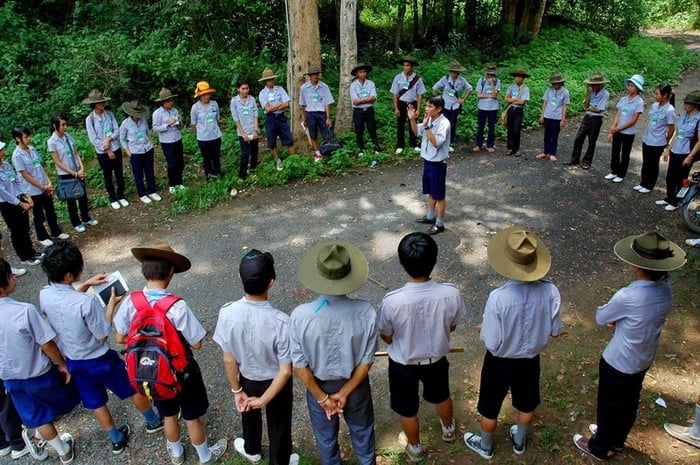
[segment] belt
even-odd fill
[[[372,106],[368,107],[353,107],[353,110],[360,111],[367,111],[373,108]]]
[[[420,360],[410,365],[429,365],[437,362],[443,357],[431,357],[433,358],[428,358]]]

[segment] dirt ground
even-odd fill
[[[605,182],[610,148],[602,133],[591,171],[564,168],[580,118],[571,118],[560,137],[559,163],[533,159],[543,143],[541,129],[524,134],[522,158],[505,157],[504,141],[497,141],[497,153],[473,155],[468,140],[449,158],[446,232],[436,237],[441,254],[433,277],[457,284],[468,306],[468,316],[455,333],[453,344],[464,347],[466,352],[449,356],[456,417],[460,431],[478,429],[476,406],[484,348],[475,329],[489,291],[505,281],[486,264],[486,243],[497,230],[518,223],[539,233],[554,255],[551,278],[561,289],[566,336],[553,341],[543,355],[542,400],[525,455],[512,454],[506,428],[515,420],[507,399],[495,437],[494,464],[592,464],[572,444],[571,435],[586,432],[588,424],[595,421],[597,362],[612,332],[595,326],[594,310],[633,278],[625,265],[614,257],[611,247],[620,237],[657,229],[679,244],[687,237],[678,212],[669,213],[652,203],[663,196],[665,165],[654,193],[645,195],[633,191],[641,165],[641,133],[636,137],[630,172],[622,184]],[[401,286],[406,279],[396,258],[396,246],[403,235],[420,228],[412,221],[424,213],[424,200],[419,193],[421,162],[417,159],[400,165],[332,179],[245,192],[204,214],[168,216],[166,205],[143,205],[137,202],[119,212],[102,208],[93,212],[101,224],[74,238],[86,258],[86,275],[120,269],[132,290],[142,285],[139,268],[128,249],[163,238],[192,259],[193,269],[175,278],[171,289],[187,300],[211,333],[220,306],[243,295],[236,275],[238,260],[251,247],[270,251],[276,258],[278,277],[269,300],[287,312],[313,295],[300,284],[296,271],[303,252],[318,239],[336,238],[356,243],[368,256],[372,280],[353,295],[378,305],[386,291]],[[670,438],[661,428],[665,420],[683,424],[690,419],[700,386],[697,346],[700,341],[700,314],[694,291],[698,290],[698,252],[691,251],[691,262],[684,271],[673,274],[675,307],[668,319],[655,362],[645,380],[638,420],[622,453],[612,461],[621,464],[700,464],[700,451]],[[73,432],[77,442],[76,464],[114,463],[129,464],[169,463],[161,435],[146,436],[140,419],[129,405],[112,399],[109,404],[118,422],[128,421],[135,433],[130,448],[121,456],[111,456],[106,437],[88,411],[79,409],[58,424],[60,430]],[[219,347],[208,336],[197,356],[208,388],[211,407],[206,424],[210,440],[228,436],[230,443],[242,431],[223,371]],[[381,464],[403,463],[396,441],[401,426],[388,406],[387,360],[378,358],[371,372]],[[445,446],[438,437],[439,424],[430,405],[421,405],[424,444],[431,450],[426,464],[465,464],[483,461],[460,442]],[[295,382],[294,441],[304,463],[317,463],[301,383]],[[46,279],[37,267],[18,281],[17,299],[34,302]],[[680,96],[700,87],[700,69],[687,74],[676,91]],[[197,463],[194,449],[188,447],[188,464]],[[343,432],[343,449],[352,457],[348,439]],[[638,125],[638,134],[646,127],[646,114]],[[655,404],[657,397],[665,400],[667,409]],[[226,463],[245,463],[230,455]],[[610,127],[609,115],[602,128]],[[649,106],[651,92],[644,93]],[[29,464],[28,458],[13,463]]]

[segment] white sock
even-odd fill
[[[184,449],[181,440],[179,440],[175,442],[171,442],[166,439],[167,444],[169,449],[171,450],[173,455],[177,457],[181,457],[184,453]]]
[[[206,441],[205,442],[199,445],[197,445],[193,444],[196,450],[200,460],[200,462],[207,462],[211,460],[212,455],[208,445]]]
[[[36,439],[40,440],[44,440],[44,437],[43,437],[38,429],[35,429],[34,436]]]
[[[67,454],[70,450],[68,443],[62,439],[57,435],[54,439],[47,441],[56,451],[59,455],[63,455]]]
[[[443,433],[451,433],[455,431],[455,429],[454,422],[449,426],[448,427],[444,426],[441,422],[441,425]]]
[[[410,444],[409,442],[408,446],[413,453],[419,453],[422,451],[422,447],[420,443],[416,445]]]

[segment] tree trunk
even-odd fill
[[[406,10],[406,0],[400,0],[398,6],[396,26],[395,34],[394,51],[393,49],[394,55],[398,55],[400,51],[401,40],[403,29]]]
[[[288,0],[288,27],[289,41],[287,83],[287,90],[291,99],[290,106],[291,121],[290,122],[295,142],[299,147],[300,153],[309,147],[307,138],[300,125],[301,117],[301,110],[298,104],[300,85],[305,79],[304,73],[308,70],[309,64],[316,64],[321,65],[320,38],[317,4],[316,0]]]
[[[339,31],[340,43],[340,77],[335,126],[338,133],[344,131],[350,130],[352,121],[352,109],[349,92],[349,88],[352,81],[351,70],[357,63],[357,45],[356,22],[357,0],[341,0],[340,9],[340,27]]]
[[[539,34],[546,5],[547,0],[526,0],[522,8],[522,15],[517,22],[517,28],[526,38],[526,40],[531,40]]]
[[[419,39],[419,23],[418,4],[418,0],[413,0],[412,6],[413,22],[413,32],[412,36],[413,48]]]
[[[443,21],[442,28],[439,32],[439,36],[444,43],[449,39],[449,35],[452,30],[454,26],[454,19],[455,15],[454,6],[454,0],[443,0]]]
[[[476,36],[475,30],[477,23],[476,23],[478,4],[478,0],[465,0],[464,10],[465,26],[465,30],[468,37],[473,38]]]
[[[546,0],[535,0],[533,7],[537,6],[536,7],[536,11],[532,19],[529,30],[532,38],[536,37],[539,33],[541,28],[543,18],[547,2]]]

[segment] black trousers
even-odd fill
[[[161,147],[167,162],[167,167],[168,183],[169,187],[175,187],[183,184],[184,157],[183,152],[183,144],[181,139],[171,143],[161,143]]]
[[[613,135],[612,143],[610,167],[611,169],[611,173],[621,178],[626,176],[629,164],[631,151],[635,136],[634,134],[623,134],[618,132]]]
[[[7,225],[10,232],[11,241],[14,249],[21,261],[29,260],[37,253],[33,247],[30,235],[29,212],[22,209],[22,207],[5,202],[0,202],[0,212]]]
[[[682,187],[682,183],[684,179],[688,178],[690,172],[691,166],[683,166],[682,162],[689,154],[678,154],[671,152],[669,158],[666,179],[666,202],[677,207],[679,200],[676,196],[678,192]]]
[[[570,162],[573,164],[580,164],[582,149],[586,138],[588,138],[588,144],[587,149],[582,161],[582,164],[590,166],[594,157],[596,145],[602,124],[603,116],[597,116],[585,115],[577,132],[573,145],[573,149]]]
[[[9,395],[5,391],[4,383],[0,379],[0,449],[10,446],[12,450],[21,451],[25,446],[21,435],[22,427],[22,421],[18,415]]]
[[[65,200],[67,207],[71,224],[75,227],[90,220],[91,218],[89,214],[88,207],[87,188],[85,194],[81,199]],[[71,179],[75,177],[69,175],[59,175],[59,178],[64,179]],[[80,216],[78,216],[78,208],[80,211]]]
[[[267,405],[265,409],[270,445],[269,456],[269,465],[288,465],[292,447],[291,427],[293,398],[293,381],[291,377],[283,388]],[[243,437],[245,441],[245,452],[252,455],[261,453],[262,427],[262,413],[260,409],[241,413],[242,421]],[[273,380],[259,381],[248,380],[241,375],[240,382],[243,389],[248,396],[260,397],[270,385]]]
[[[354,129],[356,137],[356,142],[360,151],[364,151],[365,146],[364,143],[364,127],[366,127],[374,146],[375,150],[379,151],[380,149],[379,141],[377,136],[375,114],[373,106],[366,108],[353,108],[353,117]]]
[[[458,116],[461,111],[461,107],[451,110],[447,109],[443,109],[442,114],[447,118],[450,123],[450,145],[453,145],[456,139],[457,123]]]
[[[221,176],[221,165],[220,160],[222,139],[220,137],[216,139],[207,141],[198,141],[198,145],[202,154],[204,171],[206,180],[209,181],[212,176]]]
[[[251,139],[246,143],[243,138],[238,136],[241,152],[239,167],[239,178],[243,179],[247,179],[248,165],[250,161],[250,169],[255,170],[258,164],[259,142],[259,138]]]
[[[597,410],[597,433],[590,439],[589,446],[592,453],[600,458],[607,458],[609,452],[614,448],[621,448],[636,420],[642,384],[647,370],[634,374],[622,373],[611,366],[601,357],[599,364],[599,376]]]
[[[51,232],[51,236],[56,237],[62,233],[62,232],[58,224],[53,201],[53,196],[45,193],[31,196],[34,203],[33,214],[33,219],[36,235],[38,240],[42,240],[49,239],[49,235],[44,225],[44,221],[46,220],[49,226]]]
[[[115,155],[115,159],[110,159],[107,153],[97,153],[98,162],[102,170],[106,189],[107,190],[110,202],[115,202],[120,199],[124,199],[125,193],[125,184],[123,172],[123,158],[121,149],[117,149],[114,153]],[[115,188],[114,181],[116,181],[116,191]]]
[[[410,124],[407,125],[407,107],[409,104],[418,110],[416,101],[410,102],[406,102],[399,100],[398,102],[399,116],[397,116],[397,148],[405,148],[405,134],[406,128],[408,125],[409,139],[409,143],[410,147],[417,147],[417,137],[411,129]]]
[[[643,143],[642,148],[642,159],[643,161],[641,171],[641,178],[640,185],[647,189],[653,189],[657,180],[659,172],[659,162],[664,150],[665,146],[650,146]]]
[[[520,148],[522,123],[523,119],[523,107],[513,107],[511,106],[508,111],[507,122],[507,149],[512,151],[514,153],[518,152]]]

